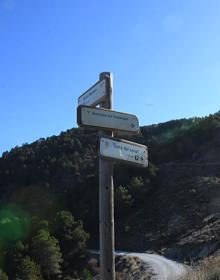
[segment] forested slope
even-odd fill
[[[125,139],[148,145],[150,165],[146,170],[130,166],[114,165],[116,248],[130,250],[135,249],[144,250],[151,249],[163,252],[173,257],[187,258],[189,253],[188,246],[194,247],[192,256],[199,247],[204,248],[201,244],[212,244],[213,251],[218,249],[218,230],[211,233],[215,238],[211,240],[205,232],[205,226],[214,231],[213,223],[218,222],[219,209],[216,205],[219,198],[220,163],[219,159],[220,151],[220,118],[218,113],[208,117],[176,120],[161,124],[142,127],[139,136],[125,137]],[[85,231],[90,234],[88,247],[98,248],[98,163],[97,146],[98,141],[97,130],[74,129],[62,133],[58,136],[53,136],[46,139],[40,139],[33,143],[14,148],[9,152],[5,152],[0,159],[0,194],[1,206],[0,219],[1,233],[13,227],[16,220],[22,233],[16,237],[10,238],[6,235],[1,236],[1,242],[4,249],[4,256],[1,256],[3,266],[7,273],[11,270],[7,267],[9,258],[8,253],[20,240],[25,248],[24,254],[26,263],[21,265],[27,266],[40,271],[42,277],[50,280],[55,274],[57,278],[63,273],[72,277],[78,273],[83,273],[83,265],[78,264],[74,271],[70,271],[67,254],[64,248],[57,248],[58,262],[56,266],[57,271],[54,275],[47,272],[34,253],[33,242],[37,243],[37,238],[48,240],[55,245],[61,246],[62,242],[55,243],[63,237],[55,232],[57,217],[62,213],[66,213],[62,219],[71,223],[80,229],[79,240],[73,244],[77,248],[82,236],[81,255],[88,237]],[[204,235],[199,245],[191,237],[197,233],[200,237],[200,231]],[[46,220],[46,227],[37,227],[33,234],[33,227]],[[84,231],[81,223],[77,220],[82,220],[84,224]],[[178,249],[184,247],[184,252]],[[207,255],[212,251],[208,250]]]

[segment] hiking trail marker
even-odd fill
[[[113,164],[114,162],[131,164],[135,166],[147,168],[148,164],[148,151],[146,146],[121,139],[113,138],[113,131],[122,131],[131,134],[139,134],[139,123],[138,118],[134,115],[113,111],[112,110],[112,74],[109,72],[102,72],[99,77],[99,81],[91,87],[78,98],[77,119],[78,125],[82,127],[93,127],[99,129],[99,136],[100,140],[99,145],[99,210],[100,232],[100,280],[115,280],[115,261],[114,254],[115,250],[114,245],[114,202],[113,179]],[[95,107],[99,104],[99,108]]]
[[[110,159],[117,162],[132,164],[141,167],[147,167],[148,165],[148,154],[147,147],[136,143],[120,139],[112,138],[106,138],[102,137],[100,140],[100,156],[107,159]]]
[[[78,98],[78,105],[82,105],[95,106],[101,103],[107,96],[107,83],[106,79],[104,79],[99,81],[91,87]]]
[[[84,106],[82,105],[78,107],[77,112],[77,122],[79,126],[83,126],[94,127],[110,130],[123,131],[134,134],[138,134],[139,130],[139,123],[138,118],[134,115],[114,111],[106,109],[97,108],[93,108],[89,106]]]

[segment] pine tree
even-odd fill
[[[50,235],[49,231],[45,230],[46,229],[42,229],[38,231],[38,233],[32,238],[31,247],[31,251],[33,259],[40,265],[44,276],[48,279],[50,279],[52,275],[54,278],[52,279],[58,278],[62,275],[61,268],[61,264],[63,261],[58,240],[54,237]]]
[[[16,279],[29,280],[43,280],[40,269],[40,266],[33,261],[29,256],[28,256],[23,259],[22,260],[18,268],[17,269],[18,271],[16,275]]]
[[[65,258],[66,265],[70,265],[71,264],[73,266],[80,262],[80,259],[83,257],[86,246],[86,242],[89,236],[83,229],[83,225],[81,221],[75,221],[73,216],[72,215],[69,211],[61,211],[57,213],[54,223],[54,233],[55,235],[58,239],[60,243],[61,248]]]
[[[8,280],[8,275],[7,277],[6,273],[4,273],[0,268],[0,280]]]

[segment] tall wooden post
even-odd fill
[[[115,271],[114,248],[114,203],[113,180],[113,165],[112,161],[108,161],[100,158],[99,161],[99,212],[100,234],[100,272],[101,280],[115,280]],[[107,88],[108,96],[104,102],[100,104],[100,107],[108,109],[112,109],[112,74],[108,72],[104,72],[100,74],[100,80],[105,79],[107,80]],[[105,132],[100,129],[99,134],[101,136],[113,136],[113,131]]]

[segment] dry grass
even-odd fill
[[[220,280],[220,256],[217,257],[212,259],[211,259],[203,261],[203,263],[198,266],[191,272],[183,278],[181,279],[184,280]]]

